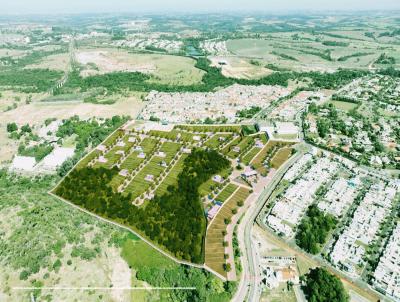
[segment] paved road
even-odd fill
[[[252,245],[251,231],[256,219],[269,197],[272,193],[289,167],[303,155],[303,151],[300,151],[291,159],[278,169],[273,179],[264,189],[256,201],[250,206],[238,228],[238,232],[239,246],[241,247],[243,272],[239,284],[238,289],[232,301],[238,302],[247,301],[254,302],[259,300],[261,292],[260,283],[259,264]]]

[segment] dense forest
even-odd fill
[[[18,88],[20,91],[28,93],[44,92],[48,90],[55,85],[58,80],[62,77],[63,72],[46,69],[24,69],[22,70],[9,70],[0,72],[0,86],[5,86]]]
[[[198,187],[213,175],[229,166],[229,161],[213,150],[206,150],[196,149],[185,159],[183,171],[178,175],[178,187],[168,187],[168,194],[157,196],[144,207],[140,208],[131,205],[132,196],[114,192],[107,184],[119,171],[115,168],[110,170],[102,168],[94,169],[89,167],[77,170],[73,170],[55,190],[56,194],[84,208],[97,214],[119,222],[138,230],[152,240],[163,246],[179,259],[183,259],[197,263],[203,263],[203,244],[206,226],[206,222],[198,191]]]
[[[314,269],[311,269],[309,273],[304,276],[304,282],[302,288],[306,296],[307,301],[314,302],[346,302],[350,300],[346,292],[340,279],[333,275],[329,273],[326,269],[318,267]]]
[[[313,254],[317,254],[320,249],[320,245],[325,243],[327,237],[330,231],[334,228],[336,223],[336,219],[332,215],[321,212],[316,205],[311,205],[308,209],[298,228],[296,235],[296,244],[306,251]]]

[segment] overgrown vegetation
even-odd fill
[[[126,117],[114,116],[110,119],[106,118],[102,123],[95,119],[87,120],[81,120],[78,116],[75,116],[63,121],[63,124],[59,128],[56,134],[61,140],[72,135],[76,135],[75,142],[76,140],[76,148],[74,157],[64,162],[62,166],[59,168],[58,172],[60,176],[64,176],[78,161],[85,153],[88,147],[94,147],[101,143],[107,136],[125,123],[130,118]]]
[[[149,300],[176,301],[229,301],[236,287],[234,282],[223,282],[204,270],[176,264],[130,233],[103,222],[71,207],[47,194],[48,189],[58,180],[54,177],[27,178],[9,174],[5,170],[0,170],[0,214],[6,217],[6,221],[0,225],[0,264],[3,272],[29,282],[34,286],[57,286],[63,266],[71,266],[81,259],[92,261],[104,254],[103,247],[112,246],[121,250],[121,255],[127,262],[133,273],[133,278],[155,287],[168,287],[172,286],[195,287],[195,290],[154,291],[149,293]],[[12,283],[4,283],[2,288],[6,300],[16,300],[15,291],[7,291],[8,286]],[[36,300],[51,300],[51,294],[42,295],[41,290],[36,290],[32,292]],[[95,267],[102,264],[93,261],[88,267]],[[9,217],[7,213],[15,213],[16,216]],[[12,222],[12,227],[5,225]]]
[[[52,88],[55,84],[61,77],[63,73],[59,71],[52,70],[46,69],[25,69],[17,70],[9,70],[0,72],[0,86],[6,86],[27,93],[41,92],[45,92]]]

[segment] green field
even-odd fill
[[[217,201],[224,203],[235,191],[238,187],[237,185],[230,183],[217,195],[218,196],[214,199]]]

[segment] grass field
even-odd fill
[[[169,186],[175,186],[177,185],[178,177],[179,173],[182,171],[184,163],[185,158],[189,155],[183,154],[179,159],[174,166],[170,171],[167,176],[158,187],[155,194],[160,196],[166,193]]]
[[[238,208],[237,201],[245,201],[249,194],[249,189],[241,188],[226,201],[218,213],[214,218],[208,228],[207,231],[205,247],[206,248],[205,255],[205,262],[208,266],[222,275],[226,277],[226,273],[223,266],[226,261],[224,257],[225,253],[225,247],[223,246],[224,238],[223,231],[225,231],[227,227],[225,220],[226,219],[230,220],[234,215],[232,210]],[[229,247],[232,247],[232,242],[229,242]]]
[[[269,34],[268,39],[236,39],[227,41],[228,50],[234,54],[242,57],[255,59],[265,65],[273,61],[273,65],[288,69],[297,70],[305,70],[326,71],[335,70],[339,68],[357,68],[368,69],[371,63],[375,61],[383,52],[392,53],[394,58],[399,56],[399,47],[392,44],[387,44],[383,41],[375,41],[367,38],[358,31],[345,31],[340,34],[336,31],[332,34],[343,36],[341,37],[333,37],[329,35],[332,33],[320,34],[316,34],[299,32],[277,33]],[[326,41],[343,43],[344,46],[331,46],[322,44]],[[397,59],[396,63],[397,67],[399,63]],[[297,35],[297,40],[293,37]]]
[[[220,147],[232,138],[232,134],[228,134],[220,133],[222,134],[218,134],[214,135],[204,143],[208,147],[216,149]]]
[[[192,132],[225,132],[240,133],[241,129],[241,125],[179,125],[174,127],[176,128],[174,129],[181,129]]]
[[[130,184],[128,185],[124,191],[124,194],[132,193],[132,197],[135,198],[139,196],[145,192],[150,186],[155,185],[154,182],[147,181],[145,179],[147,175],[154,175],[154,180],[161,175],[165,168],[161,166],[159,162],[160,162],[158,158],[153,158],[134,178]]]
[[[277,151],[277,152],[271,160],[271,167],[277,169],[285,162],[289,159],[292,153],[292,149],[290,148],[283,148]]]
[[[80,75],[85,76],[122,71],[135,71],[150,74],[153,76],[150,81],[167,84],[182,85],[188,85],[201,82],[204,72],[194,67],[195,61],[190,58],[179,56],[156,54],[145,54],[133,53],[123,49],[109,48],[103,49],[79,49],[76,54],[77,60],[84,68]]]
[[[207,196],[217,188],[222,186],[222,184],[216,182],[212,179],[209,179],[209,180],[200,185],[199,190],[200,196]],[[230,173],[230,170],[228,169],[225,170],[220,172],[219,175],[223,177],[225,179],[227,179]]]
[[[249,165],[250,163],[253,159],[261,150],[259,147],[253,146],[247,153],[242,156],[241,160],[245,165]]]
[[[260,173],[265,175],[268,171],[268,166],[272,166],[272,160],[279,151],[279,157],[276,158],[274,163],[275,167],[279,167],[283,163],[285,158],[287,159],[287,156],[290,156],[290,149],[286,148],[282,149],[284,146],[291,145],[291,143],[287,143],[275,141],[268,141],[268,142],[257,156],[251,161],[251,165]],[[282,151],[280,150],[287,150],[288,151]]]
[[[235,191],[238,187],[237,185],[230,183],[217,195],[218,196],[214,199],[217,201],[224,203]]]
[[[342,110],[347,111],[351,111],[353,109],[358,107],[358,104],[348,102],[338,101],[329,101],[329,103],[333,104],[336,108]]]
[[[254,146],[255,141],[253,137],[245,136],[247,137],[243,137],[238,143],[239,144],[233,145],[232,144],[231,149],[226,155],[231,158],[235,158],[240,157],[249,147],[250,149],[253,144]],[[233,147],[235,147],[239,148],[239,152],[236,152],[234,149],[233,151]]]

